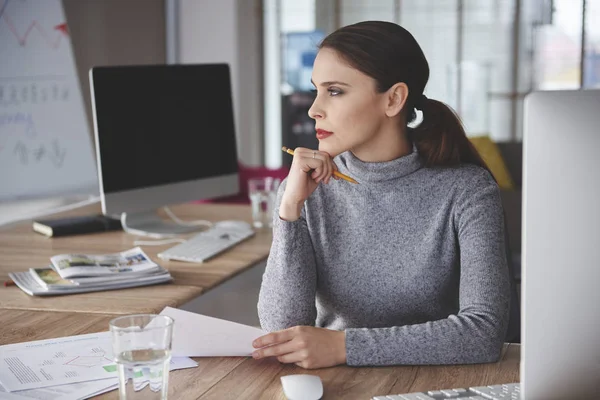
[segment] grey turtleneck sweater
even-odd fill
[[[273,241],[259,297],[258,310],[262,328],[272,332],[301,324],[345,331],[347,360],[348,365],[457,364],[494,362],[498,361],[508,324],[510,289],[504,245],[504,222],[498,187],[489,173],[480,167],[465,165],[454,168],[425,168],[414,149],[412,154],[387,162],[366,164],[347,151],[334,159],[341,172],[354,178],[361,184],[355,185],[339,179],[320,185],[305,203],[300,220],[289,222],[278,218],[278,209],[285,186],[285,180],[280,187],[274,216]]]

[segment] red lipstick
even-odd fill
[[[316,136],[318,140],[321,140],[326,138],[332,135],[334,133],[332,132],[321,129],[316,129]]]

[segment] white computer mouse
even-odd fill
[[[323,395],[323,386],[320,377],[314,375],[302,374],[295,375],[289,375],[280,377],[284,394],[288,400],[319,400]]]
[[[252,230],[252,225],[247,222],[240,220],[223,220],[215,223],[214,226],[217,227],[227,229],[251,230]]]

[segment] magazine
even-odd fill
[[[168,271],[161,267],[157,271],[142,275],[137,275],[133,276],[125,274],[119,275],[110,275],[98,277],[91,277],[64,279],[53,269],[49,266],[44,268],[30,268],[29,272],[39,285],[45,288],[59,290],[70,289],[78,287],[82,288],[99,286],[106,287],[111,285],[129,283],[129,282],[140,281],[144,282],[162,278],[169,275]]]
[[[137,247],[132,249],[118,253],[100,255],[78,254],[64,254],[51,257],[50,261],[54,270],[59,274],[61,278],[68,279],[79,277],[85,277],[102,276],[120,274],[134,275],[147,274],[161,268],[155,263],[143,252],[141,248]]]
[[[109,290],[152,285],[171,281],[172,277],[165,269],[163,274],[153,274],[146,277],[141,277],[132,278],[122,281],[103,283],[105,284],[83,285],[78,285],[74,284],[72,287],[62,286],[44,285],[39,282],[30,271],[14,272],[8,274],[9,278],[12,279],[17,286],[26,293],[32,296],[38,296],[61,295]]]
[[[40,268],[31,268],[27,271],[10,273],[9,276],[20,289],[31,296],[63,295],[77,293],[108,290],[150,285],[172,281],[172,277],[168,271],[154,262],[137,246],[132,249],[118,253],[100,255],[78,254],[64,254],[51,257],[51,265]]]

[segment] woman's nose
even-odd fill
[[[323,118],[324,114],[323,110],[318,106],[316,98],[315,100],[309,109],[308,112],[309,117],[313,119],[319,119]]]

